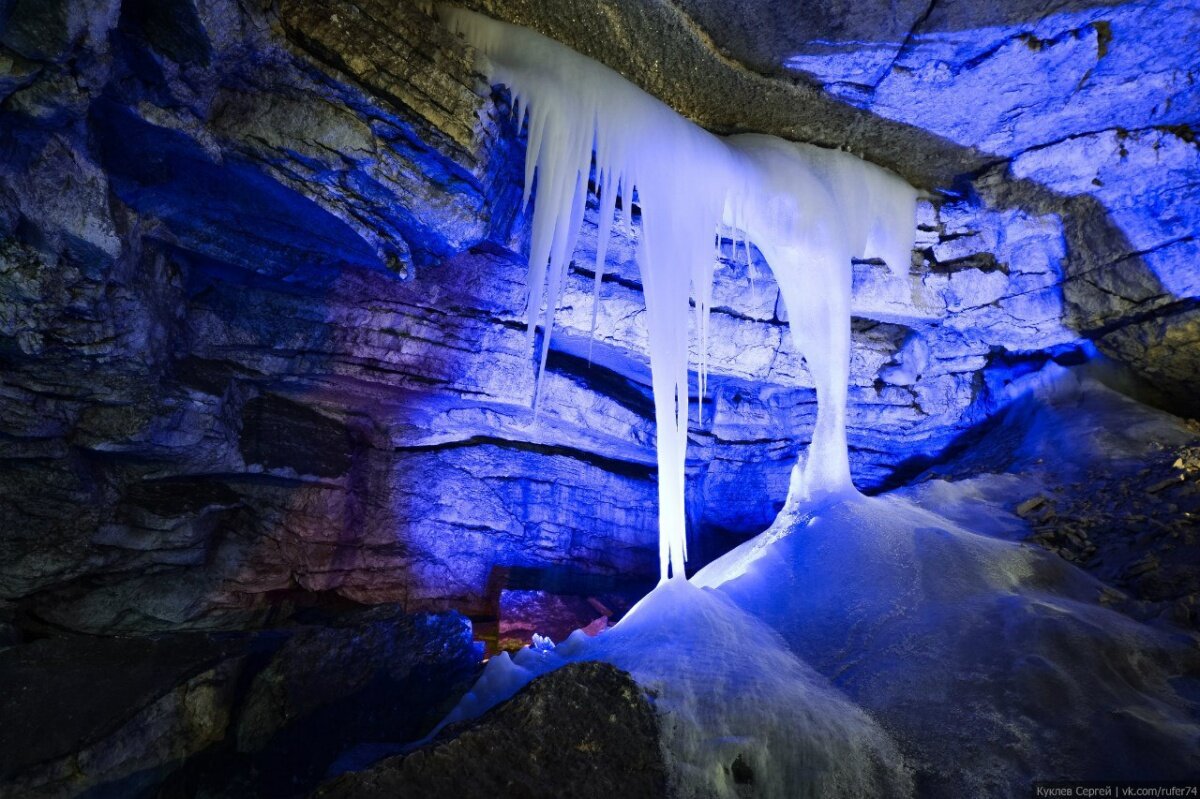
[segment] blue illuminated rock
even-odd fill
[[[0,650],[0,674],[6,689],[0,697],[1,793],[6,796],[139,795],[160,790],[165,793],[241,796],[297,795],[315,786],[343,751],[360,746],[393,747],[430,729],[476,673],[479,655],[468,622],[457,614],[405,616],[393,606],[354,611],[306,609],[299,623],[260,632],[114,637],[78,636],[47,638]]]
[[[532,426],[533,353],[523,328],[525,220],[518,212],[523,141],[512,130],[505,98],[480,85],[465,47],[409,3],[289,1],[266,13],[224,0],[130,3],[6,3],[0,203],[0,596],[64,628],[124,632],[257,623],[280,591],[308,591],[494,616],[493,568],[574,566],[608,575],[652,575],[656,558],[652,421],[640,282],[629,237],[611,241],[595,344],[589,344],[595,223],[588,218],[559,310],[540,425]],[[1155,383],[1161,402],[1181,412],[1194,408],[1200,323],[1196,306],[1194,91],[1173,77],[1179,51],[1156,47],[1167,30],[1187,30],[1186,3],[1118,3],[1043,16],[1024,6],[1001,14],[962,1],[931,11],[904,2],[884,19],[846,21],[840,33],[815,23],[766,36],[712,22],[725,4],[680,3],[722,48],[761,72],[815,75],[825,89],[766,78],[717,55],[674,5],[614,3],[621,35],[599,41],[587,15],[531,0],[492,10],[531,22],[611,64],[702,123],[719,130],[751,128],[849,147],[926,187],[911,274],[897,280],[882,263],[856,263],[849,422],[852,467],[860,488],[902,483],[1009,400],[1004,387],[1019,373],[1088,357],[1094,345]],[[790,465],[808,442],[815,408],[810,376],[791,345],[770,271],[725,244],[715,292],[709,397],[690,437],[689,497],[694,557],[703,561],[768,525],[785,497]],[[981,84],[1010,86],[1008,93],[976,103]]]

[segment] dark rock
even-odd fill
[[[1037,496],[1020,503],[1015,509],[1015,513],[1019,516],[1026,517],[1031,515],[1040,508],[1045,506],[1047,499],[1043,496]]]
[[[2,41],[6,46],[30,59],[49,59],[61,54],[70,43],[71,32],[69,23],[70,3],[64,2],[29,0],[13,0],[0,9],[4,15],[4,30]]]
[[[14,608],[6,602],[0,602],[0,650],[23,642],[23,635],[16,622]]]
[[[127,638],[73,637],[44,639],[0,649],[0,677],[7,690],[0,699],[0,796],[93,796],[174,795],[289,796],[313,788],[344,750],[375,746],[389,752],[427,732],[451,707],[477,673],[480,652],[472,642],[470,624],[459,615],[407,616],[393,608],[313,608],[298,611],[292,625],[256,633],[184,634]]]
[[[209,65],[212,54],[212,46],[193,0],[127,0],[122,3],[121,12],[127,17],[126,24],[146,39],[152,47],[174,61],[181,63],[195,62],[204,66]]]
[[[287,34],[304,49],[365,84],[372,93],[420,116],[426,135],[446,136],[467,154],[475,152],[478,133],[472,119],[481,104],[475,90],[473,55],[447,30],[432,24],[429,16],[411,4],[364,0],[330,3],[307,0],[286,0],[281,4],[280,20]],[[429,62],[436,61],[438,69],[428,69]]]
[[[223,739],[227,733],[236,682],[244,653],[244,643],[198,635],[164,639],[79,637],[41,640],[0,650],[0,680],[6,687],[0,699],[0,796],[75,796],[107,785],[114,795],[131,795],[160,780],[185,759]]]
[[[427,732],[452,706],[477,675],[481,653],[472,642],[470,623],[457,614],[407,616],[383,605],[365,613],[340,615],[319,626],[310,624],[296,630],[264,670],[255,676],[239,709],[235,735],[235,749],[248,757],[259,789],[267,795],[293,794],[318,783],[337,756],[353,747],[404,744]]]
[[[754,774],[752,769],[739,754],[735,759],[730,766],[730,773],[733,778],[735,784],[742,785],[752,785],[754,781]]]
[[[267,469],[289,469],[295,473],[331,477],[345,473],[349,467],[354,444],[351,432],[336,420],[327,418],[315,410],[274,395],[264,395],[243,404],[239,447],[243,458],[249,466],[256,464]]]
[[[654,439],[641,289],[631,236],[611,241],[594,346],[589,345],[596,225],[590,210],[555,325],[540,426],[529,424],[535,365],[523,326],[525,221],[517,217],[524,142],[509,120],[506,95],[481,86],[471,51],[414,3],[349,0],[263,4],[208,1],[6,3],[0,189],[0,595],[47,624],[99,633],[257,625],[272,616],[274,597],[296,590],[497,618],[492,569],[570,567],[599,576],[655,574]],[[1065,5],[1027,31],[1033,8],[993,13],[963,2],[840,19],[837,5],[786,10],[806,25],[767,35],[748,19],[706,1],[583,4],[476,2],[477,6],[547,32],[619,69],[688,115],[718,131],[756,129],[858,150],[936,191],[919,208],[917,251],[909,275],[897,279],[885,263],[856,262],[849,430],[854,477],[868,491],[905,481],[1009,400],[1023,376],[1050,364],[1107,352],[1159,386],[1154,401],[1180,410],[1195,401],[1195,173],[1199,156],[1183,114],[1189,98],[1173,77],[1126,106],[1146,118],[1099,130],[1108,89],[1127,98],[1121,75],[1141,74],[1147,54],[1130,32],[1138,4]],[[705,421],[692,427],[687,494],[696,566],[772,523],[815,418],[813,383],[792,342],[767,265],[724,242],[718,268]],[[977,148],[962,97],[983,80],[1010,87],[984,109],[1018,121]],[[1187,26],[1177,1],[1145,11],[1147,41]],[[1023,78],[1095,67],[1063,114],[1061,83]],[[942,45],[946,73],[917,69]],[[918,95],[928,116],[914,119],[905,91]],[[972,25],[1011,27],[988,33],[983,51]],[[826,86],[792,80],[800,71]]]
[[[658,738],[658,718],[642,691],[625,672],[605,663],[573,663],[535,680],[521,692],[448,740],[440,740],[409,754],[385,760],[366,771],[347,774],[320,788],[314,797],[456,797],[460,796],[539,797],[660,797],[666,794],[666,773]]]

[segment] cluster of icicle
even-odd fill
[[[778,280],[797,348],[804,356],[816,386],[819,408],[813,439],[802,469],[795,470],[790,500],[852,489],[844,434],[850,339],[851,258],[883,258],[892,269],[907,272],[913,242],[916,191],[899,177],[849,154],[760,135],[714,136],[604,66],[534,32],[453,7],[438,6],[439,17],[478,50],[481,68],[493,83],[508,86],[520,126],[528,131],[524,200],[527,204],[536,180],[529,267],[527,310],[531,335],[542,314],[541,372],[545,366],[553,321],[584,214],[592,168],[599,197],[599,224],[595,270],[597,301],[618,198],[625,228],[631,232],[634,198],[641,211],[637,259],[644,289],[653,390],[656,411],[661,577],[682,575],[686,556],[685,471],[688,419],[689,319],[694,309],[699,397],[704,396],[707,374],[706,352],[714,266],[722,234],[755,244]]]

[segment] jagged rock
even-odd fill
[[[0,594],[44,622],[98,633],[261,624],[279,592],[308,591],[496,617],[492,567],[581,567],[595,574],[652,577],[656,570],[653,427],[635,230],[610,246],[594,345],[590,343],[596,223],[590,211],[556,321],[539,426],[531,426],[534,355],[523,328],[526,221],[517,214],[524,143],[508,119],[507,97],[482,85],[468,48],[413,3],[289,0],[276,8],[227,1],[6,3],[3,160],[0,181]],[[730,10],[699,0],[578,6],[533,1],[476,4],[550,33],[611,65],[717,131],[749,128],[850,147],[936,191],[920,204],[917,253],[905,278],[880,262],[856,263],[849,425],[852,467],[861,488],[884,488],[919,472],[1007,401],[1016,374],[1088,357],[1093,344],[1158,384],[1161,403],[1185,409],[1196,397],[1192,188],[1198,161],[1177,79],[1158,80],[1127,111],[1142,115],[1153,97],[1168,109],[1128,128],[1077,128],[1121,74],[1147,58],[1127,22],[1141,14],[1151,42],[1166,27],[1185,29],[1179,2],[1061,9],[1043,19],[1021,5],[980,43],[972,26],[997,20],[965,1],[833,24],[814,8],[794,11],[811,24],[767,36],[723,22]],[[709,396],[692,435],[688,501],[697,563],[767,526],[780,506],[816,413],[810,377],[790,338],[774,281],[758,253],[724,243],[716,274]],[[1017,123],[979,153],[960,97],[981,81],[1093,62],[1102,42],[1107,50],[1053,129],[1020,106]],[[1022,79],[999,103],[1023,97],[1032,110],[1052,106],[1063,85]],[[928,115],[918,119],[895,99],[917,86]],[[785,78],[798,70],[821,78],[828,94]],[[946,69],[915,70],[933,52]]]
[[[1038,496],[1029,499],[1017,505],[1015,512],[1018,516],[1025,517],[1029,515],[1040,507],[1046,503],[1046,498],[1042,496]]]
[[[470,623],[457,614],[405,616],[394,607],[382,606],[368,610],[307,610],[297,616],[300,623],[269,634],[287,638],[267,659],[260,659],[260,670],[245,676],[228,735],[221,746],[190,762],[168,779],[165,794],[261,797],[300,795],[314,787],[344,760],[378,759],[428,732],[463,693],[477,674],[481,653],[473,642]]]
[[[315,792],[315,797],[414,797],[486,795],[504,797],[660,797],[666,792],[666,771],[658,740],[658,719],[639,686],[626,673],[607,663],[573,663],[539,678],[514,697],[446,740],[440,740],[409,754],[385,760],[368,770],[344,775]]]
[[[418,736],[440,710],[435,702],[474,677],[480,654],[472,643],[470,623],[457,614],[405,616],[393,607],[381,606],[364,613],[334,616],[323,624],[310,623],[296,630],[249,686],[236,725],[236,746],[239,752],[257,752],[272,748],[278,757],[285,757],[297,781],[305,774],[324,767],[318,758],[339,752],[350,745],[377,741],[402,742]],[[424,696],[433,707],[413,708],[412,696]]]

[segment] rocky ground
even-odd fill
[[[1195,445],[1165,449],[1135,470],[1091,469],[1081,479],[1026,500],[1015,507],[1016,514],[1030,521],[1033,531],[1029,540],[1045,547],[1090,572],[1115,589],[1105,600],[1111,604],[1125,606],[1135,616],[1164,619],[1200,631],[1200,528],[1200,438]]]
[[[367,769],[339,777],[317,790],[315,798],[472,796],[529,797],[660,797],[666,794],[667,774],[659,744],[659,719],[640,686],[626,673],[604,662],[570,664],[532,682],[524,691],[479,719],[445,731],[443,738],[405,755],[387,759]]]
[[[444,730],[434,742],[412,752],[412,743],[430,732],[480,673],[482,647],[473,643],[468,622],[455,614],[406,616],[382,605],[368,610],[310,610],[290,624],[251,633],[191,633],[136,637],[48,637],[0,649],[0,679],[7,688],[0,700],[0,797],[217,797],[368,796],[662,796],[666,778],[658,743],[658,718],[641,690],[629,676],[606,664],[579,664],[547,676],[483,719]]]

